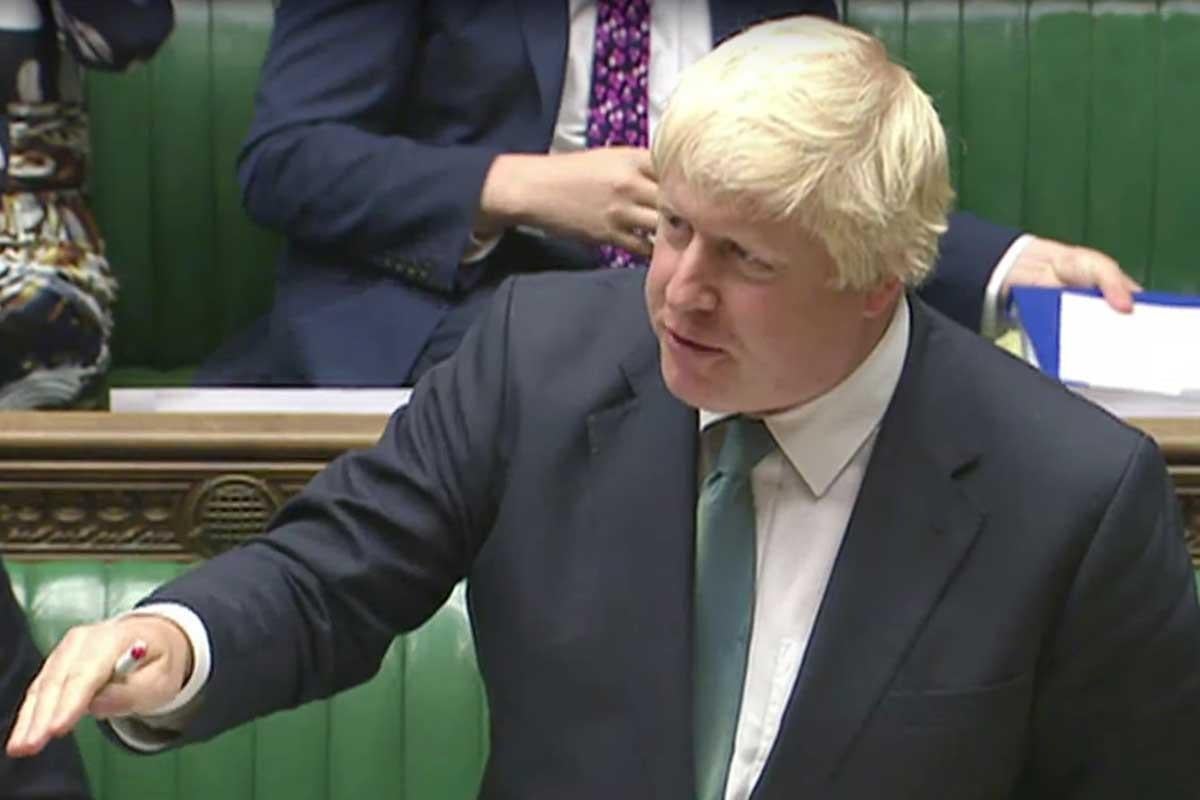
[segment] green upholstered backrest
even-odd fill
[[[1200,292],[1200,262],[1195,255],[1196,222],[1200,217],[1200,150],[1195,144],[1200,117],[1200,2],[1163,0],[843,0],[848,22],[881,37],[934,98],[949,133],[952,164],[961,207],[1042,235],[1095,246],[1115,256],[1136,279],[1155,289]]]
[[[86,97],[91,123],[91,192],[93,208],[108,244],[108,257],[121,283],[113,345],[115,366],[164,370],[196,364],[223,340],[269,306],[279,239],[250,223],[242,208],[233,165],[252,113],[254,93],[272,22],[271,0],[175,0],[176,28],[156,57],[124,74],[87,73]]]
[[[476,665],[463,591],[460,586],[446,605],[422,629],[397,639],[378,674],[367,683],[334,697],[242,726],[209,742],[162,755],[136,757],[107,741],[89,718],[80,726],[78,738],[97,800],[186,800],[191,798],[321,800],[360,800],[364,798],[467,800],[476,796],[487,749],[486,704]],[[46,651],[70,626],[96,620],[128,608],[155,587],[185,568],[177,564],[134,561],[108,563],[81,559],[73,561],[8,563],[16,594],[25,608],[38,644]]]
[[[949,129],[954,171],[962,207],[1038,233],[1107,250],[1148,287],[1200,292],[1200,269],[1195,258],[1195,225],[1200,216],[1200,151],[1195,145],[1200,117],[1200,2],[1177,0],[843,0],[848,22],[881,36],[934,97]],[[253,93],[271,22],[271,0],[177,0],[177,31],[152,63],[121,76],[92,74],[88,82],[94,156],[93,198],[123,290],[118,308],[114,363],[119,367],[174,368],[191,365],[269,304],[278,239],[251,226],[243,215],[234,176],[234,160],[251,112]]]

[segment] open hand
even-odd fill
[[[134,614],[95,624],[72,628],[52,652],[27,691],[6,747],[9,757],[31,756],[41,751],[51,738],[66,736],[87,712],[102,718],[150,712],[166,704],[179,693],[191,671],[192,665],[191,647],[183,631],[168,619],[146,614]],[[114,679],[114,665],[137,642],[144,643],[147,651],[134,670],[122,678]]]
[[[1140,285],[1124,273],[1116,261],[1104,253],[1090,248],[1070,245],[1035,236],[1018,258],[1003,284],[1003,291],[1006,296],[1011,286],[1025,286],[1098,288],[1109,305],[1117,311],[1128,312],[1133,308],[1132,293],[1143,290]]]

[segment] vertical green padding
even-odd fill
[[[906,47],[904,62],[913,71],[921,86],[932,98],[945,129],[952,179],[955,185],[959,185],[964,147],[961,119],[962,113],[962,66],[960,0],[923,0],[909,3],[906,24]]]
[[[277,797],[299,800],[327,800],[329,796],[329,737],[330,733],[328,701],[318,701],[290,710],[278,713],[251,723],[254,735],[253,745],[254,771],[253,779],[254,797],[262,800]]]
[[[982,0],[965,4],[962,32],[963,81],[960,130],[965,148],[958,184],[958,205],[992,221],[1013,226],[1021,225],[1023,213],[1028,117],[1028,59],[1025,0]]]
[[[1075,0],[1071,2],[1032,2],[1029,16],[1029,132],[1026,179],[1025,228],[1041,235],[1069,242],[1082,242],[1085,236],[1090,154],[1092,134],[1088,127],[1092,94],[1092,22],[1087,1]]]
[[[86,100],[91,118],[92,175],[91,202],[108,243],[108,254],[123,288],[115,311],[114,366],[165,370],[194,366],[220,343],[270,307],[279,237],[253,225],[243,211],[235,175],[236,156],[253,112],[253,97],[273,18],[272,0],[181,0],[175,4],[176,28],[152,61],[121,74],[88,72]]]
[[[89,199],[106,244],[106,254],[121,287],[114,313],[113,365],[149,365],[153,357],[156,339],[156,295],[150,222],[152,216],[151,135],[153,124],[151,111],[149,66],[139,65],[120,75],[90,71],[85,76],[86,98],[90,124]]]
[[[252,223],[243,208],[236,173],[236,160],[252,118],[254,96],[272,25],[271,4],[241,0],[214,0],[212,5],[211,82],[215,102],[212,115],[213,155],[212,189],[215,200],[216,239],[216,262],[211,289],[221,297],[219,330],[223,337],[241,329],[269,307],[273,293],[275,263],[280,245],[280,237]]]
[[[467,608],[465,587],[459,584],[447,602],[430,621],[406,638],[404,729],[404,798],[415,800],[428,797],[446,800],[469,800],[477,796],[487,756],[487,706],[477,666],[472,633]]]
[[[1157,141],[1156,66],[1159,59],[1160,26],[1154,2],[1148,0],[1095,3],[1093,10],[1093,45],[1091,54],[1090,147],[1088,210],[1085,241],[1114,257],[1139,282],[1146,282],[1151,255],[1154,206],[1154,179]]]
[[[408,666],[403,638],[397,638],[389,649],[378,672],[368,683],[343,692],[329,700],[329,800],[353,800],[360,797],[393,797],[399,800],[407,796],[403,794],[408,743],[405,738],[405,674]],[[388,708],[390,713],[378,714],[378,708]]]
[[[905,53],[905,26],[907,2],[899,0],[843,0],[844,19],[847,24],[869,33],[883,41],[893,59],[903,60]]]
[[[215,308],[220,299],[216,290],[214,200],[211,189],[214,164],[212,150],[212,121],[214,105],[222,101],[213,95],[211,84],[210,16],[208,2],[178,3],[175,13],[175,28],[168,41],[151,63],[152,102],[155,124],[151,140],[153,208],[151,220],[157,309],[156,348],[151,366],[162,369],[199,361],[212,348],[218,320]]]
[[[1158,55],[1156,89],[1158,95],[1156,128],[1145,124],[1146,135],[1157,136],[1152,243],[1151,287],[1164,290],[1200,293],[1200,189],[1200,149],[1197,144],[1200,128],[1200,6],[1193,0],[1168,0],[1159,7],[1161,40]]]

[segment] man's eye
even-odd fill
[[[757,279],[763,279],[773,277],[777,271],[773,265],[759,258],[744,248],[735,244],[731,244],[730,253],[737,261],[742,272]]]
[[[729,248],[730,252],[736,259],[749,265],[766,269],[768,265],[749,251],[743,247],[734,242],[729,242]]]

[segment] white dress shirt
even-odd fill
[[[745,681],[733,752],[724,800],[744,800],[751,794],[778,734],[784,712],[805,655],[809,640],[873,448],[880,421],[898,384],[909,340],[909,315],[906,301],[899,302],[887,331],[867,359],[838,386],[806,404],[763,418],[778,446],[751,473],[756,519],[756,598]],[[724,416],[701,411],[700,422],[706,432],[705,451],[713,450],[707,434],[710,425]]]

